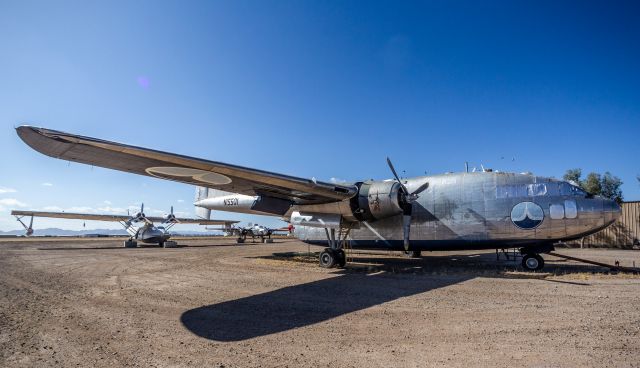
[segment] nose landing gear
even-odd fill
[[[528,271],[537,271],[541,270],[544,266],[544,259],[538,254],[525,254],[522,259],[522,263],[521,263],[523,268]]]

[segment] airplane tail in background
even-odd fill
[[[234,193],[216,189],[212,189],[204,187],[196,186],[195,202],[197,202],[209,198],[213,198],[222,197],[230,195],[234,195]],[[211,210],[203,207],[195,206],[195,210],[196,216],[205,219],[210,219]]]
[[[208,198],[209,194],[209,188],[196,186],[195,202]],[[203,207],[195,206],[195,213],[197,217],[204,219],[210,219],[211,210]]]

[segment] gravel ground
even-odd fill
[[[353,261],[346,269],[323,270],[305,256],[291,257],[283,252],[306,252],[308,246],[294,240],[279,240],[273,244],[235,245],[232,239],[179,240],[185,247],[174,249],[148,248],[124,249],[118,240],[29,239],[24,241],[0,239],[0,367],[29,366],[123,366],[294,367],[305,366],[336,367],[513,366],[536,367],[581,366],[640,367],[640,276],[608,273],[606,269],[546,258],[548,265],[544,273],[524,273],[512,262],[496,260],[495,252],[427,253],[422,260],[404,259],[398,254],[353,253]],[[635,261],[640,267],[640,252],[613,250],[560,250],[565,254],[629,266]]]

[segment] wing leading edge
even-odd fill
[[[350,198],[357,192],[357,187],[350,185],[340,185],[285,175],[160,151],[46,129],[28,126],[16,127],[17,133],[24,142],[35,150],[51,157],[148,176],[237,193],[249,195],[257,195],[289,201],[293,204],[314,204],[334,202]]]

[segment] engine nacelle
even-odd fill
[[[320,227],[333,227],[338,224],[340,217],[349,222],[367,221],[371,222],[401,214],[404,197],[400,189],[400,183],[390,180],[388,181],[376,181],[360,182],[355,184],[358,188],[358,193],[352,198],[337,202],[318,204],[293,206],[290,213],[292,219],[297,218],[292,223],[305,226]],[[312,216],[312,219],[301,219],[305,216]],[[322,226],[324,222],[332,226]],[[328,215],[337,215],[337,217]]]
[[[397,181],[378,181],[366,182],[357,184],[359,188],[358,194],[351,199],[351,207],[354,217],[361,221],[373,221],[397,215],[403,212],[401,207],[402,195],[400,191],[400,185]]]

